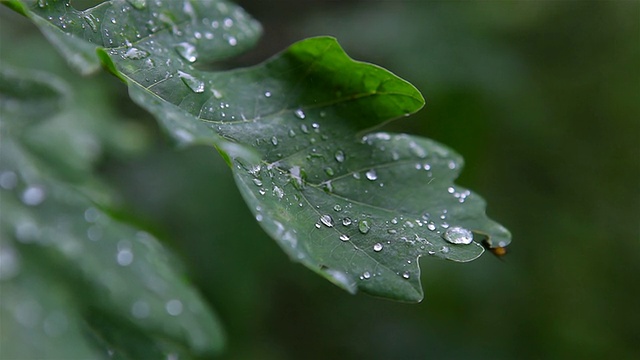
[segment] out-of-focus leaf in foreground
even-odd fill
[[[0,142],[0,325],[2,331],[0,358],[43,358],[78,359],[114,357],[122,359],[165,358],[169,355],[187,358],[214,353],[222,348],[223,336],[217,320],[194,289],[185,281],[174,259],[151,234],[109,216],[109,191],[85,171],[86,167],[60,167],[73,156],[64,140],[83,136],[82,124],[91,113],[79,111],[72,88],[51,74],[15,70],[3,64],[0,70],[0,128],[2,136]],[[63,120],[71,126],[49,128],[48,123]],[[103,145],[109,130],[92,140]],[[118,127],[118,120],[110,117],[110,127]]]
[[[350,59],[332,37],[305,39],[264,63],[251,68],[220,72],[201,71],[193,65],[223,58],[255,43],[260,27],[240,9],[223,1],[141,2],[108,1],[84,12],[75,11],[65,2],[38,3],[22,9],[74,64],[77,56],[89,59],[92,51],[77,51],[93,46],[105,66],[127,83],[132,99],[155,115],[173,137],[185,143],[206,143],[215,145],[232,167],[241,192],[261,225],[290,256],[350,292],[361,290],[381,297],[418,302],[423,296],[419,278],[418,257],[431,256],[462,262],[471,261],[482,254],[481,239],[503,247],[511,241],[507,229],[485,217],[485,202],[471,191],[452,184],[462,166],[462,159],[451,150],[428,139],[408,135],[368,132],[372,128],[419,110],[425,102],[416,88],[382,68]]]

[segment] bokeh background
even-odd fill
[[[513,231],[510,253],[503,262],[488,254],[468,265],[422,258],[421,265],[425,300],[419,304],[396,303],[363,295],[351,296],[300,265],[293,263],[257,225],[236,189],[228,168],[212,148],[199,147],[177,150],[152,119],[129,100],[124,85],[104,74],[98,76],[112,91],[112,103],[125,116],[143,127],[146,150],[127,156],[105,156],[99,170],[121,194],[123,207],[156,230],[182,258],[191,278],[221,318],[229,336],[223,359],[557,359],[580,358],[637,359],[640,355],[640,11],[639,1],[331,1],[309,0],[271,1],[243,0],[237,2],[262,23],[266,32],[256,49],[222,66],[233,67],[256,64],[305,36],[334,35],[353,58],[381,65],[414,84],[427,98],[427,106],[417,114],[389,124],[385,130],[430,136],[462,153],[467,164],[458,182],[487,198],[489,215]],[[38,46],[49,46],[26,20],[2,8],[0,28]],[[3,53],[3,57],[20,58],[20,54]],[[60,60],[30,59],[34,63]]]

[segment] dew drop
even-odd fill
[[[452,187],[448,187],[447,192],[451,194],[453,194],[455,191],[456,190]]]
[[[448,168],[452,170],[456,168],[456,163],[453,161],[449,161],[448,166]]]
[[[146,0],[127,0],[135,9],[139,10],[143,10],[146,6]]]
[[[334,156],[336,161],[340,163],[344,162],[345,158],[345,155],[343,151],[339,150],[335,152]]]
[[[227,40],[228,44],[231,46],[236,46],[237,44],[237,39],[233,36],[229,36]]]
[[[427,224],[427,228],[431,231],[434,231],[436,229],[436,225],[432,222],[431,222]]]
[[[302,109],[298,109],[294,111],[295,116],[300,119],[305,119],[306,117],[306,116]]]
[[[272,93],[270,91],[266,91],[264,94],[264,96],[268,98],[272,96]]]
[[[365,173],[365,175],[368,180],[375,181],[377,178],[377,174],[375,170],[373,168]]]
[[[187,73],[178,70],[178,74],[181,79],[186,86],[195,93],[200,93],[204,92],[205,86],[204,82],[201,80]]]
[[[365,279],[369,279],[371,276],[370,272],[367,271],[363,273],[363,278]]]
[[[446,230],[442,237],[447,241],[453,244],[470,244],[473,240],[473,233],[469,230],[465,228],[461,227],[454,226]]]
[[[273,189],[273,195],[277,196],[280,199],[282,199],[284,195],[284,191],[279,187],[278,186],[274,186]]]
[[[327,175],[329,176],[333,176],[335,174],[333,169],[330,167],[326,167],[324,170]]]
[[[263,184],[263,182],[259,179],[256,178],[252,179],[253,183],[257,186],[262,186]]]
[[[375,245],[374,243],[373,250],[376,252],[378,252],[382,251],[383,247],[384,246],[380,243],[376,243]]]
[[[346,217],[342,219],[342,222],[343,226],[348,226],[352,224],[352,222],[351,218],[347,217]]]
[[[332,227],[334,226],[334,222],[331,216],[327,214],[320,216],[320,220],[322,223],[323,224],[328,227]]]
[[[143,59],[149,56],[149,53],[143,50],[133,47],[131,47],[125,52],[124,57],[128,59],[135,60]]]
[[[402,277],[405,279],[409,279],[410,277],[410,273],[408,271],[404,271],[406,272],[403,272]]]
[[[172,316],[177,316],[181,314],[183,310],[183,305],[181,301],[176,299],[172,299],[166,303],[165,308],[168,314]]]
[[[46,198],[46,193],[43,187],[39,186],[30,186],[25,189],[21,196],[21,199],[24,204],[30,206],[36,206],[42,203]]]
[[[344,234],[343,234],[339,236],[340,240],[345,241],[347,241],[351,238],[348,235]]]
[[[359,222],[358,227],[359,231],[363,234],[367,234],[370,230],[370,228],[371,228],[369,223],[367,220],[363,220]]]
[[[317,223],[316,222],[314,226],[318,229],[322,228],[321,227],[321,224]]]
[[[134,256],[133,252],[129,248],[125,248],[118,251],[116,258],[117,261],[120,266],[128,266],[133,262]]]
[[[342,208],[339,204],[337,204],[333,207],[334,211],[339,212],[343,209]]]
[[[273,136],[271,139],[271,143],[275,146],[279,145],[278,144],[278,140],[276,136]]]
[[[192,63],[196,61],[198,56],[197,51],[195,46],[187,42],[181,42],[175,46],[175,49],[180,56],[186,60]]]

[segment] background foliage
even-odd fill
[[[339,353],[341,358],[420,358],[428,356],[452,358],[536,358],[587,357],[630,358],[638,354],[637,327],[640,317],[635,309],[640,290],[633,276],[640,271],[640,195],[638,186],[640,125],[640,5],[636,2],[491,2],[283,1],[238,1],[265,27],[265,36],[254,51],[224,66],[253,65],[305,36],[334,35],[352,57],[380,64],[413,83],[425,96],[428,105],[420,113],[389,125],[387,130],[417,133],[450,145],[465,157],[467,165],[457,183],[481,193],[489,201],[488,214],[513,231],[512,252],[503,263],[487,255],[465,266],[442,261],[422,261],[425,301],[418,305],[399,304],[360,295],[353,297],[294,263],[257,226],[237,191],[225,163],[209,148],[175,149],[148,115],[131,103],[122,84],[104,73],[91,79],[110,90],[113,108],[144,127],[147,150],[101,157],[101,171],[122,193],[122,201],[137,219],[160,227],[168,244],[183,258],[190,276],[219,315],[229,337],[225,358],[324,358]],[[44,69],[60,60],[39,33],[24,19],[0,7],[0,57],[7,62]]]

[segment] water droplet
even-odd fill
[[[8,190],[14,189],[17,184],[17,180],[18,180],[16,173],[12,171],[5,171],[0,174],[0,187],[1,187]]]
[[[263,219],[263,215],[261,214],[257,214],[255,218],[256,218],[256,221],[261,222]]]
[[[147,302],[146,302],[142,300],[138,300],[132,305],[131,310],[131,314],[136,318],[140,319],[147,318],[150,314],[150,308]]]
[[[447,192],[451,194],[453,194],[455,191],[456,190],[452,187],[448,187]]]
[[[405,279],[409,279],[410,277],[410,273],[408,271],[404,271],[406,272],[403,272],[402,277]]]
[[[443,254],[449,253],[450,249],[448,246],[443,246],[440,248],[440,252],[445,253]]]
[[[436,229],[436,225],[432,222],[431,222],[427,224],[427,228],[431,231],[434,231]]]
[[[353,174],[353,178],[358,179],[362,178],[361,177],[359,172],[354,172]]]
[[[116,24],[116,22],[117,22],[115,18],[111,18],[110,21],[112,24]]]
[[[473,240],[473,233],[469,230],[465,228],[454,226],[456,227],[451,227],[443,234],[443,238],[447,241],[453,244],[470,244]]]
[[[256,178],[252,179],[252,180],[256,186],[262,186],[263,184],[263,182],[259,179]]]
[[[196,93],[200,93],[204,92],[205,86],[204,82],[201,80],[187,73],[178,70],[178,74],[181,79],[186,86],[191,90]]]
[[[429,171],[431,168],[432,167],[428,164],[424,164],[423,167],[424,170]]]
[[[296,109],[294,113],[297,118],[301,119],[305,119],[306,117],[306,116],[302,109]]]
[[[36,206],[42,203],[46,198],[46,193],[43,187],[35,185],[34,186],[30,186],[24,190],[21,196],[21,199],[24,204],[30,206]]]
[[[279,187],[278,186],[274,186],[273,189],[273,195],[277,196],[278,198],[282,199],[284,195],[284,191]]]
[[[335,225],[331,216],[327,214],[320,216],[320,220],[322,223],[323,224],[328,227],[332,227]]]
[[[266,91],[264,94],[264,96],[268,98],[272,96],[272,93],[270,91]]]
[[[456,168],[456,163],[453,161],[449,161],[448,166],[448,168],[452,170]]]
[[[175,50],[176,50],[178,54],[186,60],[192,63],[196,61],[197,59],[198,54],[195,46],[187,42],[181,42],[175,46]]]
[[[166,303],[165,308],[168,314],[174,316],[180,315],[182,313],[183,309],[183,305],[181,301],[176,299],[172,299]]]
[[[137,60],[145,58],[149,56],[149,53],[143,50],[133,47],[131,47],[125,52],[124,57],[128,59],[135,60]]]
[[[343,209],[342,208],[341,205],[337,204],[333,207],[334,211],[339,212]]]
[[[359,222],[358,227],[359,231],[363,234],[367,234],[371,228],[369,223],[367,220],[363,220]]]
[[[375,245],[374,243],[373,250],[376,252],[378,252],[382,251],[383,247],[384,246],[380,243],[376,243]]]
[[[100,211],[93,207],[89,207],[91,208],[86,209],[84,213],[84,217],[87,222],[92,223],[96,222],[98,219],[100,215]]]
[[[321,227],[321,224],[317,223],[316,222],[314,226],[318,229],[322,228]]]
[[[344,162],[345,158],[345,155],[343,151],[339,150],[335,152],[334,157],[335,155],[335,160],[340,163]]]
[[[377,179],[377,174],[375,170],[373,168],[365,173],[366,178],[369,180],[373,181]]]
[[[228,37],[227,41],[230,46],[236,46],[237,44],[237,39],[233,36],[228,36]]]
[[[352,224],[352,222],[351,218],[347,217],[346,217],[342,219],[342,222],[343,226],[348,226]]]
[[[369,279],[371,276],[370,272],[367,271],[363,273],[363,278],[365,279]]]
[[[351,238],[347,235],[345,234],[341,234],[343,235],[340,235],[340,240],[345,241],[347,241]]]
[[[144,9],[146,6],[146,0],[127,0],[135,9],[140,10]]]
[[[122,266],[128,266],[133,262],[134,256],[133,252],[128,248],[122,248],[124,249],[119,250],[117,254],[116,259],[119,265]]]
[[[324,169],[325,173],[329,176],[333,176],[335,174],[333,169],[330,167],[328,167]]]

